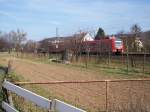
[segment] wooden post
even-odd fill
[[[105,81],[106,90],[105,91],[106,93],[105,102],[106,100],[105,104],[106,112],[108,112],[108,82],[110,81]]]
[[[122,63],[122,65],[124,65],[124,61],[123,52],[121,55]]]
[[[129,56],[128,51],[128,47],[127,38],[126,40],[126,48],[127,60],[126,58],[127,64],[127,75],[129,71]]]
[[[111,54],[109,50],[108,57],[108,67],[110,67],[110,59],[111,61],[110,57],[111,59]]]
[[[51,100],[50,98],[48,99],[52,101],[49,103],[49,108],[48,112],[55,112],[56,110],[56,101],[55,100]]]
[[[12,60],[9,60],[8,62],[8,66],[6,74],[9,74],[11,72],[12,64]]]
[[[4,95],[5,101],[9,103],[12,107],[14,106],[11,93],[8,91],[6,90],[8,89],[6,89],[2,87],[2,88]],[[4,82],[6,80],[5,78]]]
[[[144,50],[143,61],[143,75],[145,71],[145,64],[146,56],[145,52],[146,54],[146,49]]]
[[[8,95],[8,101],[10,105],[10,106],[14,107],[13,100],[12,101],[12,96],[11,92],[7,91]]]

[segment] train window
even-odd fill
[[[122,41],[115,41],[116,48],[117,47],[121,47],[122,45]]]

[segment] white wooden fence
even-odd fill
[[[12,82],[4,81],[3,84],[3,88],[4,88],[8,91],[12,92],[24,98],[25,99],[34,103],[40,107],[41,107],[48,110],[54,110],[58,112],[87,112],[83,110],[75,107],[71,105],[61,101],[57,99],[51,100],[45,98],[30,91],[26,89],[20,87],[11,83]],[[7,112],[18,112],[14,107],[7,103],[3,101],[2,104],[2,108]]]

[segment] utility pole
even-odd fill
[[[58,40],[59,42],[58,33],[58,28],[56,26],[56,60],[58,63]]]
[[[56,26],[56,36],[58,39],[58,28]]]

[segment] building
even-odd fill
[[[71,46],[75,46],[73,45],[77,43],[76,42],[91,41],[93,41],[94,40],[92,36],[88,33],[85,33],[83,32],[79,34],[75,34],[71,36],[61,37],[53,37],[44,39],[40,41],[39,42],[39,49],[41,49],[47,52],[58,52],[70,47]]]

